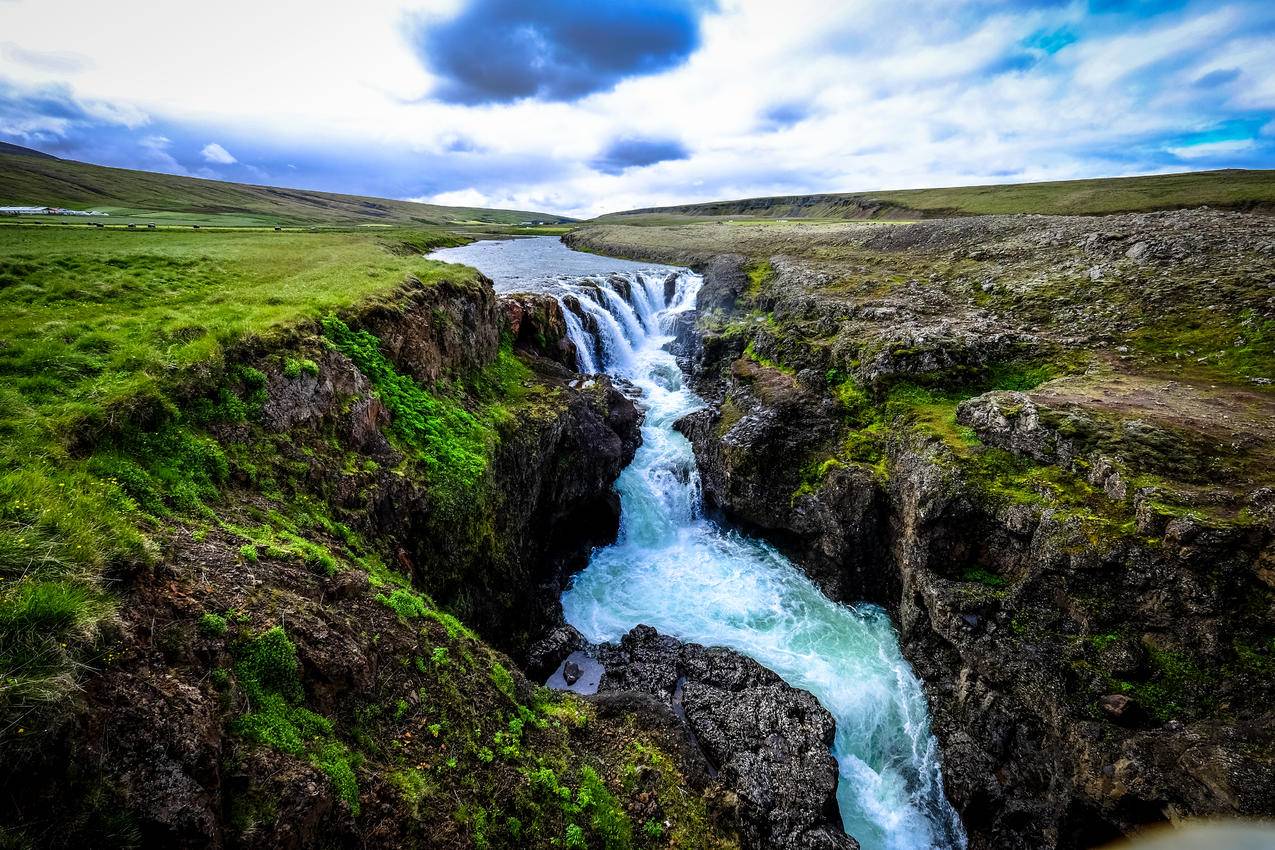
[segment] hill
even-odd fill
[[[370,224],[402,225],[517,224],[528,221],[559,223],[571,220],[561,216],[530,211],[453,207],[316,191],[244,184],[108,167],[55,158],[40,152],[7,144],[0,148],[0,205],[34,204],[100,210],[119,216],[133,216],[161,222],[259,226],[282,225],[347,225]]]
[[[671,224],[705,218],[743,217],[756,218],[888,219],[917,219],[972,215],[1031,213],[1058,215],[1088,215],[1188,208],[1201,206],[1252,211],[1275,210],[1275,171],[1230,169],[1176,174],[1031,183],[870,192],[777,196],[633,210],[601,216],[598,221],[633,224]]]

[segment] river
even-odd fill
[[[701,511],[699,481],[689,442],[671,427],[676,420],[705,403],[686,386],[674,357],[664,350],[670,316],[693,307],[701,279],[689,270],[613,259],[570,250],[553,237],[481,242],[433,253],[430,258],[472,265],[492,278],[498,291],[548,291],[563,301],[571,337],[580,352],[580,370],[625,377],[643,391],[639,403],[645,411],[641,447],[616,484],[621,496],[621,528],[616,544],[596,549],[561,600],[567,621],[593,642],[615,641],[635,625],[645,624],[685,641],[729,647],[754,658],[793,685],[811,691],[835,718],[837,728],[833,751],[840,769],[838,799],[845,829],[867,850],[916,850],[965,847],[962,825],[943,794],[939,755],[921,685],[902,656],[891,620],[881,608],[866,604],[850,606],[832,602],[778,551],[763,541],[712,521]],[[664,287],[668,276],[675,275],[676,286]]]

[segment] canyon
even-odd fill
[[[183,507],[167,494],[150,510],[153,551],[111,572],[119,603],[72,704],[34,709],[5,732],[4,822],[32,846],[312,847],[317,846],[820,847],[927,845],[840,829],[854,787],[827,682],[804,681],[757,645],[695,633],[697,597],[684,595],[666,623],[637,623],[640,605],[604,622],[600,613],[638,597],[617,584],[636,566],[629,485],[653,470],[713,545],[735,546],[722,561],[778,563],[806,606],[879,638],[885,666],[920,708],[904,746],[934,747],[906,777],[903,797],[930,800],[934,846],[1087,848],[1158,822],[1214,815],[1260,815],[1273,810],[1271,596],[1275,511],[1269,389],[1275,229],[1261,216],[1203,210],[1090,218],[1011,216],[901,224],[589,226],[567,236],[569,246],[637,264],[515,290],[460,269],[231,347],[222,362],[185,378],[171,405],[138,404],[94,429],[74,451],[145,465],[179,443],[214,483]],[[595,694],[541,688],[573,656],[601,665]],[[641,451],[683,445],[674,465],[643,464]],[[149,496],[118,461],[111,473],[139,502]],[[660,393],[689,392],[695,403],[659,407]]]

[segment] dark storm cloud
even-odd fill
[[[472,0],[449,21],[414,21],[411,31],[412,42],[421,61],[442,80],[433,94],[439,100],[470,105],[508,102],[524,98],[569,101],[611,88],[625,78],[662,72],[682,63],[700,44],[700,16],[715,7],[715,0],[558,0],[532,3],[525,0]]]
[[[646,166],[666,161],[687,159],[690,155],[688,149],[679,141],[672,139],[634,138],[624,138],[615,140],[609,144],[590,162],[591,167],[598,171],[613,175],[619,174],[630,168]]]

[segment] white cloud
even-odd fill
[[[1169,147],[1165,149],[1176,156],[1185,159],[1199,159],[1226,156],[1251,150],[1256,146],[1252,139],[1242,139],[1202,143],[1192,145]]]
[[[204,160],[210,163],[225,165],[235,164],[239,161],[228,151],[222,146],[215,142],[211,142],[204,146],[200,153]]]
[[[452,12],[463,0],[364,0],[358,15],[316,14],[313,0],[223,0],[216,16],[156,16],[144,0],[118,0],[113,4],[78,3],[74,16],[49,3],[0,4],[0,33],[25,51],[83,56],[93,72],[72,75],[26,62],[2,72],[17,83],[70,85],[81,103],[114,104],[117,122],[197,123],[251,161],[266,165],[245,139],[279,152],[270,169],[284,182],[315,182],[313,164],[327,148],[344,157],[340,174],[389,168],[375,151],[417,154],[429,169],[400,165],[402,189],[394,194],[454,205],[505,205],[585,216],[629,207],[778,193],[867,190],[1152,172],[1173,166],[1175,159],[1253,155],[1256,143],[1224,142],[1187,146],[1172,142],[1230,119],[1275,111],[1275,40],[1252,20],[1275,17],[1259,0],[1195,4],[1146,19],[1108,15],[1090,22],[1083,3],[1025,10],[987,2],[856,0],[724,0],[703,25],[703,43],[684,65],[664,74],[635,78],[575,103],[522,102],[505,106],[469,108],[423,100],[431,84],[401,29],[410,12]],[[693,152],[689,158],[604,176],[586,165],[612,140],[621,137],[677,139]],[[1074,29],[1078,40],[1052,57],[1022,49],[1033,32]],[[1191,85],[1210,69],[1243,68],[1224,95]],[[758,120],[778,103],[805,110],[800,124],[784,127]],[[208,164],[231,165],[237,158],[214,142],[201,151]],[[0,114],[0,129],[25,119]],[[494,168],[501,162],[528,162],[526,168]],[[206,86],[209,69],[216,69],[218,85]],[[254,62],[226,62],[231,52]]]
[[[418,202],[436,204],[447,206],[472,207],[482,207],[492,204],[486,195],[471,187],[464,189],[440,193],[429,197],[415,198],[409,199]]]

